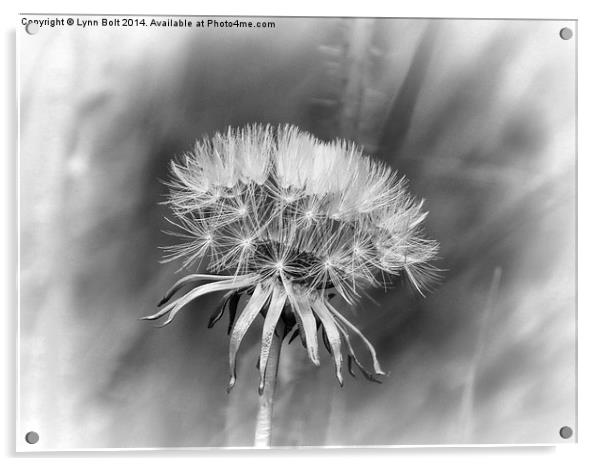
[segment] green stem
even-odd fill
[[[272,420],[274,397],[276,386],[278,369],[280,354],[284,333],[284,326],[281,320],[277,326],[271,345],[266,367],[264,389],[259,398],[259,407],[256,424],[255,435],[255,447],[266,448],[271,445],[272,431]]]

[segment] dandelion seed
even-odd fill
[[[209,258],[209,271],[215,275],[191,276],[180,281],[161,303],[162,309],[146,319],[166,317],[169,323],[185,305],[205,294],[217,291],[226,292],[226,302],[210,319],[211,328],[229,307],[230,318],[230,389],[236,381],[236,354],[243,338],[255,319],[261,314],[264,319],[259,365],[259,390],[265,386],[267,360],[277,327],[281,323],[284,335],[298,333],[311,361],[319,365],[317,329],[322,328],[322,338],[334,361],[336,377],[342,385],[341,369],[346,351],[350,367],[354,363],[369,380],[378,381],[383,372],[370,341],[330,303],[334,295],[353,305],[367,287],[383,286],[389,275],[404,275],[420,293],[436,270],[429,264],[436,254],[439,244],[422,236],[421,226],[426,216],[421,205],[407,192],[407,182],[388,166],[362,154],[358,147],[346,141],[323,142],[291,125],[276,127],[253,125],[240,129],[230,129],[197,143],[192,152],[171,163],[169,205],[184,242],[168,248],[167,260],[181,259],[190,268],[204,258]],[[372,356],[372,372],[359,361],[352,346],[351,334],[360,338]],[[190,284],[195,286],[186,294],[169,302],[180,287]],[[244,295],[251,297],[239,312],[238,306]]]

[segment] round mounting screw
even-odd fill
[[[25,435],[25,439],[28,444],[36,444],[39,440],[39,435],[38,433],[34,431],[30,431]]]
[[[566,27],[565,27],[561,29],[559,33],[560,37],[564,40],[568,40],[572,38],[573,34],[573,32],[570,28]]]
[[[40,28],[39,24],[32,22],[30,22],[26,24],[25,29],[28,34],[33,35],[39,32]]]

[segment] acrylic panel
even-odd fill
[[[17,25],[19,124],[19,299],[17,451],[131,448],[386,446],[472,444],[553,444],[576,440],[576,21],[463,19],[112,16],[20,15]],[[164,295],[177,282],[184,286]]]

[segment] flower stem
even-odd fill
[[[256,424],[255,435],[255,447],[265,448],[270,446],[272,434],[272,420],[274,397],[276,386],[279,361],[281,348],[284,335],[284,326],[281,320],[277,326],[272,341],[266,367],[264,388],[262,393],[259,398],[259,407]]]

